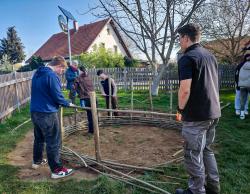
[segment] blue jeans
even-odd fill
[[[60,154],[61,136],[59,124],[59,121],[57,113],[46,113],[32,112],[31,114],[31,118],[34,125],[34,135],[33,156],[33,161],[36,165],[37,164],[41,163],[43,156],[44,145],[46,142],[46,152],[48,160],[48,163],[52,172],[53,172],[58,168],[62,167],[62,164],[60,160]]]
[[[250,88],[244,88],[244,87],[242,88],[241,86],[240,91],[240,99],[241,111],[244,111],[248,109],[248,106],[246,109],[246,105],[248,105],[248,97],[250,92]]]
[[[86,110],[87,114],[88,124],[88,133],[93,133],[94,131],[93,123],[92,114],[91,110]],[[90,99],[88,98],[84,98],[86,99],[80,99],[80,106],[83,107],[91,107]]]
[[[241,108],[241,94],[240,90],[236,90],[235,97],[235,110],[240,110]],[[245,109],[243,110],[248,110],[248,103],[249,105],[248,99],[249,95],[248,93],[247,99],[245,103]]]

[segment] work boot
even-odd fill
[[[206,194],[219,194],[220,192],[220,185],[212,185],[210,184],[208,188],[206,184],[205,186],[206,192]]]
[[[176,194],[194,194],[188,189],[184,190],[182,189],[177,189],[175,193]]]
[[[215,192],[209,189],[206,189],[206,194],[220,194],[217,192]]]

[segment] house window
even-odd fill
[[[114,53],[117,53],[118,51],[118,49],[116,45],[114,45]]]
[[[107,34],[110,35],[110,30],[111,29],[107,28]]]
[[[100,47],[105,48],[105,43],[100,43]]]

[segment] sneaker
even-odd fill
[[[238,117],[240,114],[240,110],[236,110],[235,113]]]
[[[182,189],[177,189],[175,193],[176,194],[194,194],[188,189],[184,190]]]
[[[245,118],[245,111],[241,111],[240,115],[240,119],[244,120]]]
[[[249,115],[249,114],[248,110],[245,110],[244,113],[245,115]]]
[[[61,168],[57,168],[53,173],[52,171],[51,178],[53,179],[57,179],[66,177],[70,175],[74,172],[73,169],[68,169],[64,167],[59,167]]]
[[[32,163],[32,169],[37,169],[42,166],[45,166],[47,164],[47,160],[45,159],[43,159],[41,163]]]

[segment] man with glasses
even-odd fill
[[[31,96],[31,101],[30,108],[32,121],[34,125],[34,134],[33,157],[33,161],[32,168],[35,169],[39,168],[42,165],[46,164],[47,162],[43,157],[44,144],[46,143],[46,152],[49,166],[51,170],[51,178],[55,179],[62,178],[71,174],[74,170],[63,167],[61,162],[59,153],[61,141],[60,126],[59,127],[58,110],[60,105],[65,106],[70,106],[74,105],[68,102],[67,102],[63,96],[61,89],[61,83],[59,78],[56,74],[60,75],[64,73],[66,66],[66,62],[63,57],[59,56],[52,59],[52,61],[46,66],[39,67],[35,73],[32,79]]]
[[[178,94],[178,114],[177,118],[182,119],[183,122],[182,135],[184,139],[184,161],[187,172],[190,176],[187,190],[177,189],[175,194],[218,194],[220,190],[219,176],[215,157],[211,147],[215,137],[215,128],[221,115],[219,99],[218,74],[218,65],[215,57],[199,44],[201,34],[199,26],[190,23],[179,28],[178,32],[180,40],[180,44],[183,55],[178,62],[179,77],[180,83]]]

